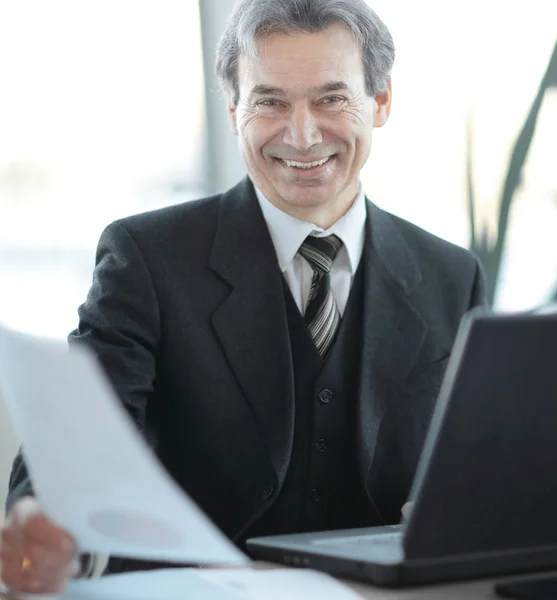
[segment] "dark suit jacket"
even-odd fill
[[[272,503],[285,478],[293,439],[293,377],[282,284],[275,251],[249,178],[225,194],[123,219],[105,228],[99,243],[93,283],[86,302],[79,308],[80,327],[69,336],[96,350],[125,406],[176,480],[228,536],[235,539]],[[444,370],[462,314],[483,300],[483,280],[478,262],[471,254],[385,212],[368,202],[367,238],[363,257],[366,281],[363,347],[359,383],[357,442],[361,478],[382,522],[398,522],[401,506],[405,502]],[[8,504],[31,490],[21,455],[16,459]]]

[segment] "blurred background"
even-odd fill
[[[212,72],[215,45],[234,0],[163,0],[133,3],[123,0],[17,0],[0,0],[0,321],[15,328],[47,336],[64,337],[77,323],[76,310],[90,287],[96,242],[105,225],[116,218],[222,191],[244,175],[234,137],[228,132],[224,100]],[[557,2],[545,0],[456,0],[368,0],[390,28],[398,50],[393,75],[394,105],[388,125],[375,133],[372,156],[361,175],[367,195],[379,205],[452,242],[473,249],[484,260],[490,283],[489,298],[496,310],[529,310],[557,298]],[[11,462],[15,440],[0,398],[0,464]],[[4,494],[7,466],[0,468],[0,499]]]

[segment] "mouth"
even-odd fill
[[[278,158],[276,159],[282,166],[290,171],[302,176],[313,176],[318,174],[322,171],[325,171],[327,167],[331,164],[335,157],[335,155],[330,156],[312,161],[300,161]]]

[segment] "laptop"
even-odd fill
[[[386,586],[400,586],[557,568],[557,314],[495,314],[476,308],[464,317],[450,358],[415,476],[410,496],[413,506],[409,518],[399,525],[325,532],[282,535],[249,539],[246,546],[253,556],[296,566],[312,567],[339,576]]]

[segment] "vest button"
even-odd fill
[[[321,453],[325,452],[327,448],[327,444],[325,440],[323,439],[318,439],[315,444],[315,448],[317,452]]]
[[[312,503],[317,503],[321,501],[322,496],[321,492],[317,489],[313,489],[309,494],[309,498]]]
[[[320,391],[318,395],[320,402],[324,404],[328,404],[331,400],[333,396],[332,391],[328,389],[324,389]]]
[[[266,487],[263,491],[262,496],[264,501],[267,501],[273,496],[275,489],[273,485],[271,485]]]

